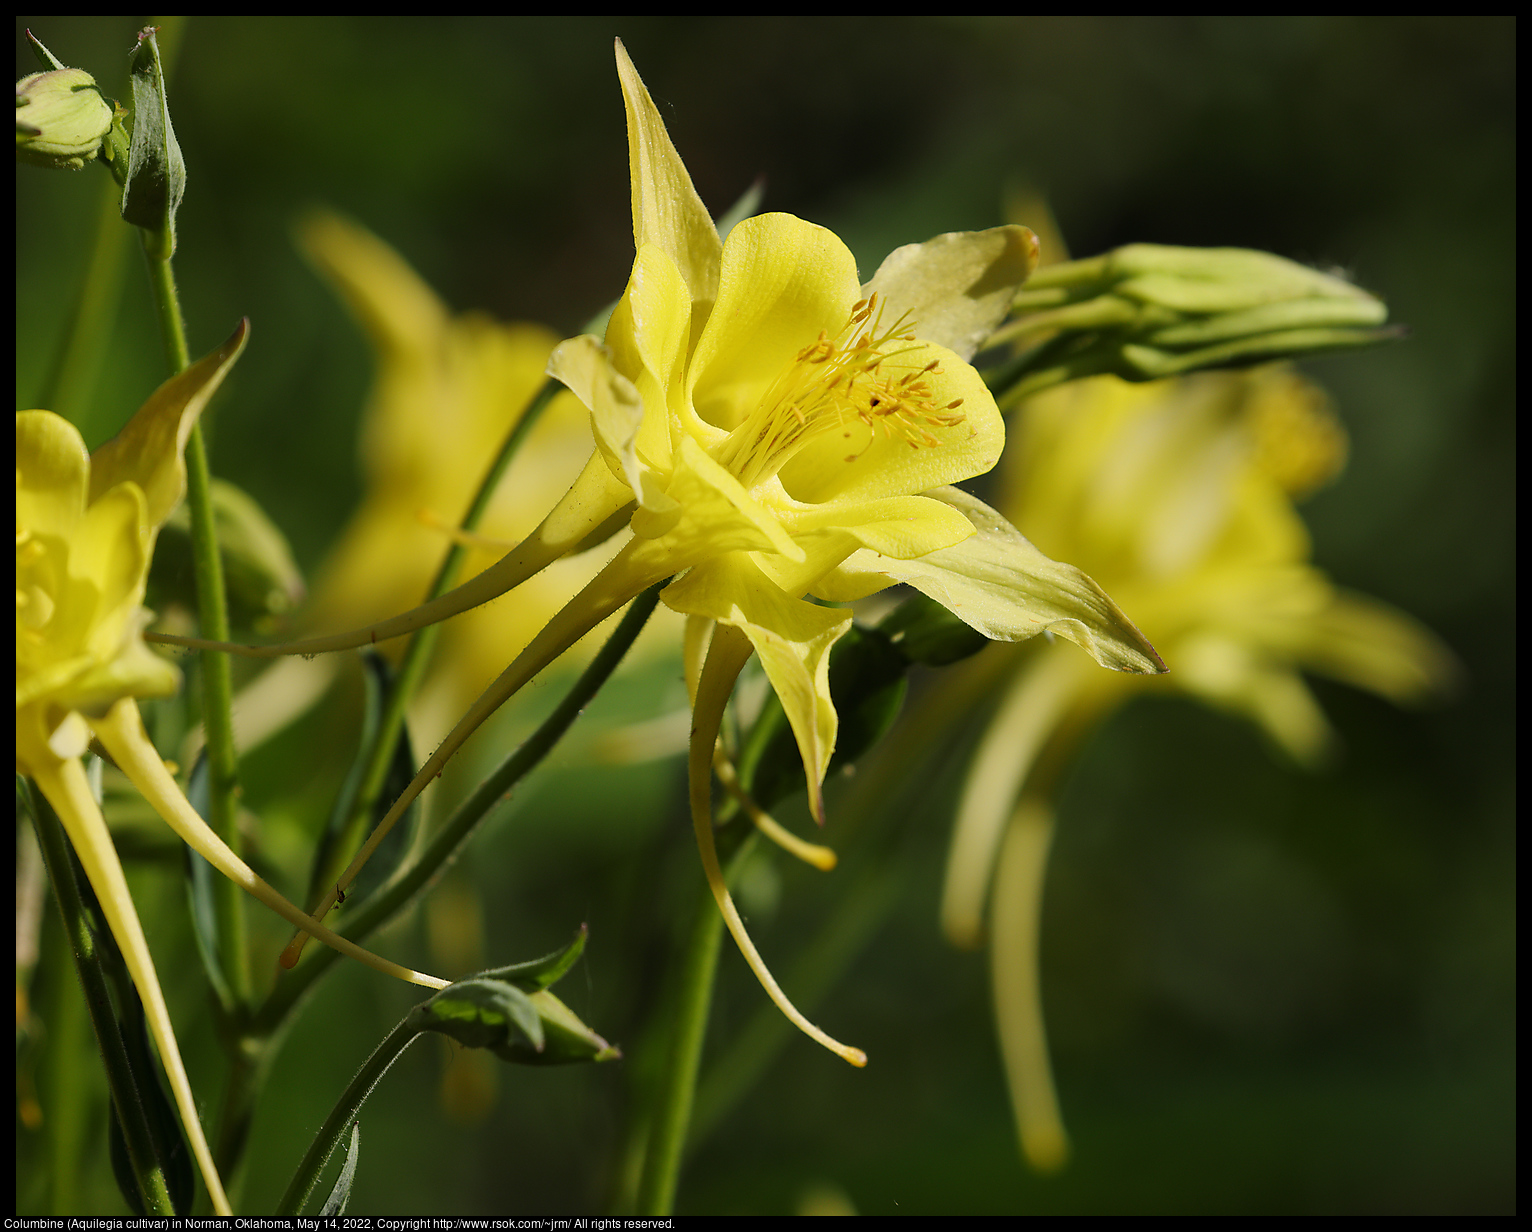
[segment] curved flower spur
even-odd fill
[[[722,241],[621,42],[616,56],[627,110],[636,260],[602,342],[586,335],[559,345],[548,369],[590,409],[597,448],[572,488],[531,536],[484,573],[430,604],[355,632],[265,648],[178,641],[262,656],[344,649],[403,634],[496,598],[626,514],[633,537],[469,709],[375,830],[335,887],[342,892],[405,808],[487,716],[579,638],[650,585],[672,578],[663,602],[692,619],[694,649],[714,630],[706,656],[691,655],[695,702],[689,776],[694,826],[708,881],[738,945],[775,1003],[803,1030],[856,1065],[866,1058],[813,1026],[785,999],[749,941],[722,878],[713,844],[709,779],[722,712],[739,671],[753,652],[782,702],[803,759],[813,813],[823,821],[821,785],[836,741],[837,716],[828,688],[828,651],[851,624],[851,612],[807,601],[844,602],[905,581],[938,599],[987,636],[1016,641],[1048,630],[1079,643],[1103,665],[1141,673],[1165,670],[1147,642],[1090,578],[1039,553],[990,509],[949,485],[991,470],[1004,445],[1004,426],[989,390],[968,361],[1000,320],[1036,261],[1036,239],[1022,226],[946,235],[893,252],[866,286],[859,285],[853,255],[833,233],[788,214],[745,219]],[[300,933],[283,958],[294,963],[304,939]]]

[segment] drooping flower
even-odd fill
[[[50,411],[32,410],[17,414],[17,771],[33,778],[64,824],[132,975],[215,1210],[230,1211],[207,1148],[153,964],[109,832],[89,788],[81,759],[94,736],[179,836],[223,872],[288,919],[374,967],[435,987],[444,983],[375,958],[306,917],[252,873],[191,808],[143,730],[135,698],[171,695],[180,683],[175,667],[151,653],[143,642],[145,581],[157,534],[184,493],[182,451],[194,421],[244,347],[244,324],[224,346],[159,388],[117,437],[89,455],[76,428]]]
[[[1252,720],[1299,764],[1313,764],[1326,747],[1331,732],[1300,671],[1317,671],[1406,704],[1442,688],[1452,673],[1452,656],[1419,623],[1375,600],[1338,589],[1309,562],[1310,539],[1292,501],[1337,474],[1344,461],[1345,437],[1320,390],[1280,365],[1238,373],[1213,373],[1137,385],[1102,376],[1032,397],[1018,412],[1003,473],[1002,508],[1041,547],[1082,565],[1130,609],[1172,670],[1156,680],[1101,673],[1064,646],[1035,646],[1016,653],[1016,670],[971,765],[951,849],[942,909],[943,928],[955,945],[977,946],[988,933],[1002,1046],[1025,1153],[1038,1168],[1056,1167],[1067,1149],[1049,1071],[1037,985],[1036,934],[1052,815],[1047,783],[1071,748],[1106,715],[1139,693],[1173,689]],[[992,681],[996,664],[987,660],[980,669]]]
[[[715,740],[726,701],[742,665],[755,653],[785,709],[803,760],[813,811],[822,820],[821,784],[835,743],[837,720],[828,685],[828,651],[850,625],[850,611],[828,605],[906,581],[933,594],[988,634],[1017,640],[1051,628],[1113,667],[1139,671],[1162,670],[1150,647],[1094,582],[1036,552],[983,505],[950,485],[988,471],[1000,457],[1005,431],[992,397],[968,360],[1000,319],[1036,259],[1032,235],[1021,226],[945,236],[895,251],[864,287],[849,249],[830,231],[783,213],[746,219],[721,240],[643,84],[619,43],[618,64],[627,109],[636,259],[604,339],[574,338],[556,348],[548,368],[590,411],[597,449],[573,486],[536,531],[500,562],[443,599],[354,635],[314,639],[267,651],[313,652],[397,635],[504,593],[625,511],[632,537],[475,703],[380,825],[340,882],[343,889],[388,827],[484,718],[585,632],[651,585],[673,578],[661,599],[697,623],[696,648],[713,628],[705,660],[693,655],[694,716],[689,770],[693,819],[706,874],[732,933],[775,1002],[807,1033],[859,1065],[864,1055],[832,1040],[788,1004],[749,941],[722,879],[713,845],[709,792]]]

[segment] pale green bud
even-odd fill
[[[992,336],[989,346],[1016,346],[1020,356],[991,382],[1003,406],[1057,383],[1107,373],[1138,382],[1207,368],[1234,366],[1364,345],[1399,336],[1401,329],[1384,327],[1388,309],[1380,300],[1345,280],[1268,253],[1242,249],[1200,249],[1134,243],[1094,258],[1039,269],[1015,299],[1011,318]]]
[[[97,155],[113,124],[114,108],[99,92],[93,77],[83,69],[63,68],[29,75],[16,83],[17,127],[17,158],[46,167],[79,170]]]

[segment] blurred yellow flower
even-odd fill
[[[363,501],[317,574],[307,622],[314,629],[356,627],[418,604],[428,591],[450,543],[446,530],[457,526],[494,456],[544,383],[547,360],[559,338],[539,325],[500,323],[478,313],[455,316],[395,251],[361,226],[331,213],[315,213],[303,221],[298,234],[302,248],[346,302],[372,344],[377,371],[362,422]],[[491,602],[465,613],[444,627],[422,695],[412,707],[412,731],[419,742],[434,745],[458,717],[613,551],[556,563],[519,588],[515,599]],[[563,392],[547,406],[507,470],[482,520],[464,572],[477,574],[527,534],[566,490],[592,451],[588,412],[571,396]],[[382,643],[383,653],[402,653],[403,643]]]
[[[94,736],[177,834],[225,874],[289,919],[358,958],[393,974],[439,987],[440,983],[374,957],[315,924],[254,875],[192,809],[144,732],[135,698],[171,695],[180,683],[177,668],[149,652],[141,637],[149,616],[141,604],[157,534],[185,492],[183,450],[194,422],[243,349],[247,332],[244,324],[224,346],[160,387],[117,437],[89,455],[77,429],[51,411],[33,410],[17,414],[17,672],[16,697],[17,771],[32,778],[59,816],[98,898],[140,996],[190,1142],[217,1212],[230,1209],[206,1144],[157,975],[106,824],[89,787],[81,759]]]
[[[1001,505],[1041,549],[1081,565],[1127,607],[1172,670],[1161,679],[1101,673],[1062,645],[1035,646],[1020,654],[991,726],[976,752],[959,810],[942,905],[943,930],[959,946],[981,944],[986,897],[993,901],[990,937],[1000,1031],[1025,1153],[1041,1169],[1060,1165],[1067,1149],[1052,1090],[1036,984],[1036,927],[1052,821],[1047,782],[1078,739],[1106,714],[1142,690],[1177,690],[1252,720],[1298,763],[1313,764],[1325,750],[1331,729],[1299,672],[1314,670],[1403,703],[1422,699],[1445,684],[1453,671],[1450,653],[1419,623],[1379,602],[1335,588],[1309,561],[1310,539],[1291,501],[1334,476],[1344,463],[1346,438],[1319,389],[1283,366],[1138,384],[1101,376],[1033,397],[1019,409],[1004,467]],[[997,666],[988,658],[980,669],[991,679]]]

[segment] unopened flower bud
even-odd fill
[[[1051,385],[1105,373],[1140,382],[1207,368],[1233,366],[1365,345],[1398,336],[1402,330],[1383,326],[1388,310],[1381,301],[1342,278],[1267,253],[1243,249],[1198,249],[1134,243],[1098,257],[1046,267],[1033,276],[1014,301],[1012,318],[991,337],[990,346],[1009,345],[1022,349],[1017,361],[993,383],[1003,389],[1002,407]]]
[[[112,127],[114,108],[101,94],[92,76],[82,69],[65,68],[28,75],[16,83],[18,159],[57,169],[82,169],[87,161],[93,160]]]

